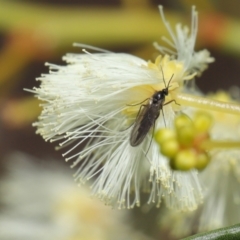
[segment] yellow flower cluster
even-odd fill
[[[177,170],[187,171],[194,168],[200,170],[204,169],[207,165],[209,161],[209,155],[201,145],[210,138],[209,131],[212,125],[212,118],[208,113],[204,112],[199,112],[195,114],[192,120],[186,115],[182,114],[176,117],[174,124],[175,128],[171,129],[164,128],[157,131],[154,136],[155,141],[159,144],[160,150],[162,154],[169,158],[171,168]]]
[[[190,74],[185,70],[184,65],[183,63],[175,59],[170,59],[172,58],[168,55],[160,55],[156,58],[154,63],[150,61],[148,63],[148,68],[154,70],[155,70],[159,73],[159,77],[160,79],[165,78],[167,81],[172,78],[172,83],[176,83],[172,87],[173,89],[182,85],[184,79],[185,80],[189,80],[193,79],[196,74],[197,73],[191,74]],[[161,86],[159,85],[158,89],[162,89],[164,87],[163,83],[163,81]],[[164,72],[164,77],[163,75]]]

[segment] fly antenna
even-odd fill
[[[168,85],[166,85],[165,78],[164,77],[164,73],[162,67],[163,66],[160,66],[161,68],[162,73],[163,77],[164,84],[166,89],[167,89],[171,86],[169,86],[171,81],[173,78],[174,74],[173,73],[168,83]]]
[[[173,73],[170,79],[166,88],[167,88],[171,87],[169,86],[171,81],[173,78],[174,74]]]
[[[162,66],[160,66],[161,68],[162,73],[163,77],[163,81],[164,81],[165,88],[167,88],[164,76],[164,72],[163,71]]]

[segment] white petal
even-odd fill
[[[176,27],[175,32],[171,27],[169,23],[165,18],[163,11],[163,7],[161,6],[159,7],[162,20],[171,37],[171,40],[167,39],[168,38],[163,37],[163,39],[171,48],[164,47],[156,43],[153,44],[158,50],[164,54],[168,54],[172,56],[184,64],[185,70],[187,72],[190,74],[195,73],[199,75],[207,68],[208,64],[214,61],[214,58],[212,58],[207,50],[203,50],[199,52],[195,52],[194,48],[196,40],[198,28],[198,14],[195,9],[195,7],[192,8],[192,18],[191,29],[190,34],[187,26],[182,27],[181,24],[177,24]]]

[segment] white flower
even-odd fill
[[[43,159],[35,159],[24,154],[16,153],[7,158],[8,162],[7,166],[8,170],[7,175],[0,183],[0,200],[2,208],[0,218],[0,239],[35,240],[72,240],[74,239],[105,240],[120,239],[148,239],[147,236],[133,229],[126,223],[129,218],[128,213],[123,211],[115,211],[105,206],[98,200],[89,198],[89,190],[85,188],[78,188],[71,177],[69,172],[58,163],[49,158],[45,165]]]
[[[140,109],[141,103],[152,97],[155,92],[162,90],[171,79],[169,94],[166,98],[166,102],[173,100],[172,93],[180,91],[184,80],[192,79],[200,70],[194,65],[208,62],[209,56],[200,54],[202,58],[197,62],[196,58],[191,58],[195,39],[192,35],[188,38],[186,34],[186,29],[178,28],[178,37],[176,39],[168,27],[177,49],[177,57],[167,55],[158,57],[154,64],[128,54],[107,52],[103,51],[99,53],[92,54],[84,50],[84,54],[67,54],[63,59],[67,62],[66,66],[49,65],[51,72],[39,78],[41,86],[33,90],[37,97],[43,101],[43,110],[38,121],[34,124],[45,140],[61,141],[60,146],[69,148],[64,155],[67,161],[73,161],[73,167],[79,166],[75,178],[80,184],[95,178],[92,188],[92,193],[108,204],[131,208],[140,204],[140,190],[149,191],[149,203],[154,202],[159,205],[163,197],[168,207],[179,209],[195,209],[202,200],[202,192],[196,171],[192,170],[188,173],[172,171],[169,166],[167,159],[159,153],[158,147],[152,140],[151,130],[142,143],[136,147],[132,147],[129,142],[132,126]],[[166,125],[171,128],[175,113],[180,107],[173,103],[163,107]],[[161,128],[166,126],[161,115],[155,123],[155,128]],[[195,35],[196,30],[197,14],[193,9],[194,22],[192,27]],[[191,42],[191,48],[184,48],[185,41]],[[166,22],[162,13],[163,22]]]
[[[211,163],[200,175],[200,180],[205,187],[204,192],[204,203],[199,210],[199,220],[198,231],[206,231],[218,228],[229,226],[240,222],[240,193],[239,189],[240,185],[240,152],[239,148],[233,149],[220,149],[222,148],[212,151]],[[221,113],[215,113],[214,111],[213,115],[215,119],[215,123],[212,129],[211,134],[213,139],[223,139],[231,143],[231,141],[239,141],[240,135],[240,123],[239,116]],[[216,95],[216,99],[223,100],[223,99],[227,102],[231,102],[232,100],[228,93],[220,92]]]
[[[204,196],[203,203],[197,210],[186,212],[167,211],[160,216],[161,220],[161,227],[166,228],[171,231],[172,235],[179,237],[187,236],[197,232],[204,232],[240,223],[240,194],[239,190],[240,182],[240,150],[222,151],[216,152],[211,159],[211,162],[207,168],[199,175],[200,181],[204,186],[203,192]]]
[[[168,54],[177,59],[178,61],[183,63],[185,71],[191,72],[195,72],[199,76],[207,68],[208,64],[214,61],[214,57],[210,57],[210,53],[205,49],[198,52],[194,50],[197,34],[198,26],[198,14],[195,10],[195,7],[192,8],[192,18],[191,31],[189,35],[189,30],[186,26],[182,27],[180,23],[176,25],[176,36],[169,23],[165,19],[162,6],[159,6],[160,12],[163,22],[169,33],[172,39],[172,41],[164,37],[162,39],[172,48],[163,47],[154,42],[154,45],[158,50],[164,54]]]
[[[184,212],[168,211],[162,217],[161,224],[168,228],[171,224],[171,232],[178,237],[188,235],[194,232],[199,232],[208,231],[236,224],[240,222],[240,193],[239,189],[240,183],[240,151],[238,148],[234,149],[220,148],[208,152],[211,156],[211,161],[207,168],[199,174],[199,179],[203,187],[203,203],[196,211]],[[239,116],[232,115],[219,112],[211,112],[214,119],[214,124],[210,133],[212,138],[218,140],[226,141],[229,143],[239,141],[240,135],[240,125]],[[216,95],[218,100],[230,101],[228,94],[220,92]]]
[[[206,231],[228,226],[239,223],[240,221],[240,194],[239,190],[240,182],[240,150],[233,150],[229,151],[226,150],[217,152],[213,155],[212,162],[206,170],[201,176],[201,180],[202,180],[206,187],[204,202],[203,206],[199,209],[201,213],[199,221],[198,231]]]

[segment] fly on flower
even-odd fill
[[[189,173],[183,173],[172,170],[165,156],[160,153],[157,143],[153,141],[148,154],[148,162],[144,153],[151,140],[146,136],[152,127],[159,129],[164,127],[164,123],[157,117],[164,106],[164,115],[167,127],[172,127],[176,112],[183,109],[176,108],[175,104],[166,105],[165,100],[170,103],[180,91],[186,91],[185,81],[190,80],[197,76],[213,61],[207,50],[196,52],[194,48],[197,32],[198,15],[193,7],[191,30],[178,24],[174,31],[166,20],[161,7],[160,12],[163,22],[169,33],[171,40],[164,39],[170,46],[170,48],[155,44],[156,48],[161,52],[154,62],[146,61],[130,54],[109,52],[98,49],[96,54],[85,51],[80,54],[67,54],[63,59],[67,64],[62,66],[54,64],[48,64],[51,72],[43,75],[38,79],[41,83],[40,87],[31,90],[38,98],[44,102],[42,111],[38,120],[34,125],[45,140],[55,141],[59,142],[60,147],[67,149],[63,155],[67,161],[73,161],[72,167],[79,166],[74,179],[81,184],[92,180],[92,193],[107,204],[116,205],[120,208],[131,208],[136,205],[140,205],[140,192],[144,190],[150,193],[148,203],[160,204],[163,196],[168,207],[183,210],[196,208],[202,199],[202,192],[198,179],[197,172],[193,170]],[[129,103],[139,103],[148,98],[148,103],[139,112],[139,107],[130,107]],[[137,114],[138,116],[132,130],[120,131],[127,128]],[[163,78],[163,72],[166,79],[170,80],[167,85]],[[86,46],[79,44],[80,47],[86,48]],[[169,90],[170,84],[173,89]]]
[[[155,92],[146,105],[141,105],[132,130],[131,132],[130,141],[131,146],[135,147],[142,143],[148,132],[149,132],[150,128],[155,126],[155,122],[159,116],[160,114],[161,109],[163,114],[163,106],[168,104],[174,101],[176,104],[176,100],[172,100],[164,104],[165,100],[165,97],[168,95],[169,85],[172,79],[173,75],[169,81],[167,87],[164,78],[163,79],[165,86],[165,88],[159,91]],[[147,98],[145,101],[148,100]],[[164,118],[164,113],[163,116]]]

